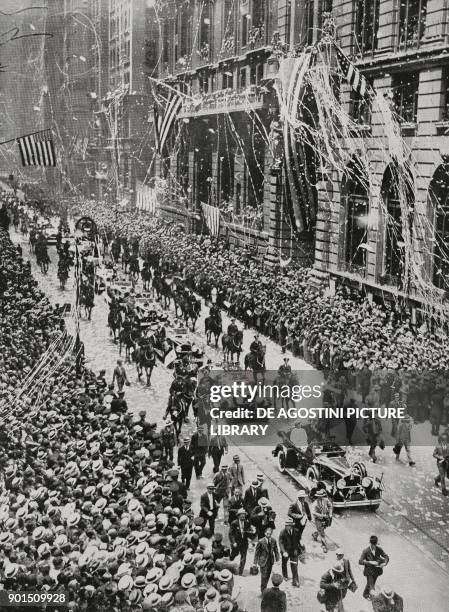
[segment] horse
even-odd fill
[[[192,324],[192,331],[195,331],[196,322],[197,322],[199,315],[201,311],[201,302],[193,297],[185,299],[184,306],[183,314],[186,326],[187,326],[190,318]]]
[[[92,286],[88,283],[83,283],[80,290],[80,304],[84,309],[86,318],[91,321],[91,316],[92,310],[94,306],[94,290]]]
[[[46,238],[41,235],[35,241],[34,249],[37,263],[40,267],[42,274],[47,274],[50,261],[48,254]]]
[[[133,334],[133,330],[126,328],[122,328],[119,333],[119,353],[121,356],[122,348],[125,345],[125,355],[126,361],[130,361],[131,350],[134,346],[135,342]]]
[[[119,308],[113,307],[115,308],[111,308],[108,314],[108,325],[114,338],[114,342],[118,341],[117,340],[117,331],[119,334],[121,327],[121,314]]]
[[[144,370],[146,375],[147,385],[151,387],[151,378],[152,372],[156,364],[156,356],[153,345],[150,341],[149,343],[139,346],[138,344],[136,347],[133,354],[133,360],[135,360],[138,377],[140,380]]]
[[[155,276],[153,282],[153,286],[156,293],[157,300],[162,302],[163,297],[163,305],[165,309],[169,308],[172,295],[171,288],[167,283],[165,279],[160,276]]]
[[[264,346],[256,352],[258,353],[251,352],[246,355],[244,361],[245,370],[252,370],[256,384],[258,381],[258,374],[261,374],[262,382],[263,384],[265,381],[265,373],[266,369],[265,362],[266,346]]]
[[[222,332],[222,324],[221,317],[216,315],[206,317],[205,322],[205,329],[207,344],[211,343],[212,335],[215,337],[215,347],[218,348],[218,341],[220,336]]]
[[[182,393],[177,393],[170,396],[165,416],[166,419],[170,415],[174,428],[177,439],[179,442],[179,437],[181,433],[182,426],[186,419],[187,402]]]
[[[231,362],[234,362],[234,355],[237,355],[237,364],[240,360],[240,356],[242,351],[243,336],[243,332],[240,330],[233,335],[229,335],[225,334],[222,338],[222,345],[224,356],[224,360],[227,361],[229,360],[229,355],[231,358]]]
[[[144,291],[148,291],[150,287],[150,284],[152,279],[152,275],[151,270],[149,266],[144,264],[144,265],[140,273],[143,284],[143,287]]]

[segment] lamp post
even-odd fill
[[[80,243],[83,239],[93,243],[94,257],[98,257],[98,248],[96,244],[96,239],[98,235],[98,229],[93,219],[86,216],[79,219],[75,225],[75,279],[76,283],[75,308],[76,335],[75,342],[76,366],[76,376],[79,377],[81,373],[82,359],[82,343],[80,339],[80,328],[79,321],[80,315],[79,311],[80,305],[80,290],[82,270],[82,264],[79,247]]]

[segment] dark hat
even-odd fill
[[[276,587],[281,585],[283,581],[283,579],[282,575],[276,573],[274,574],[273,574],[271,579],[272,581],[273,586],[275,586]]]

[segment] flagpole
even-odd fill
[[[43,129],[32,133],[17,137],[4,141],[0,142],[0,145],[8,144],[12,142],[14,142],[20,139],[28,136],[32,136],[47,131],[52,131],[48,129]]]

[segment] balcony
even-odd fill
[[[267,91],[263,86],[252,85],[245,89],[240,91],[233,89],[224,89],[205,95],[201,98],[193,100],[186,100],[180,113],[180,118],[187,117],[243,111],[247,111],[249,105],[251,110],[263,108],[264,102],[264,97]]]

